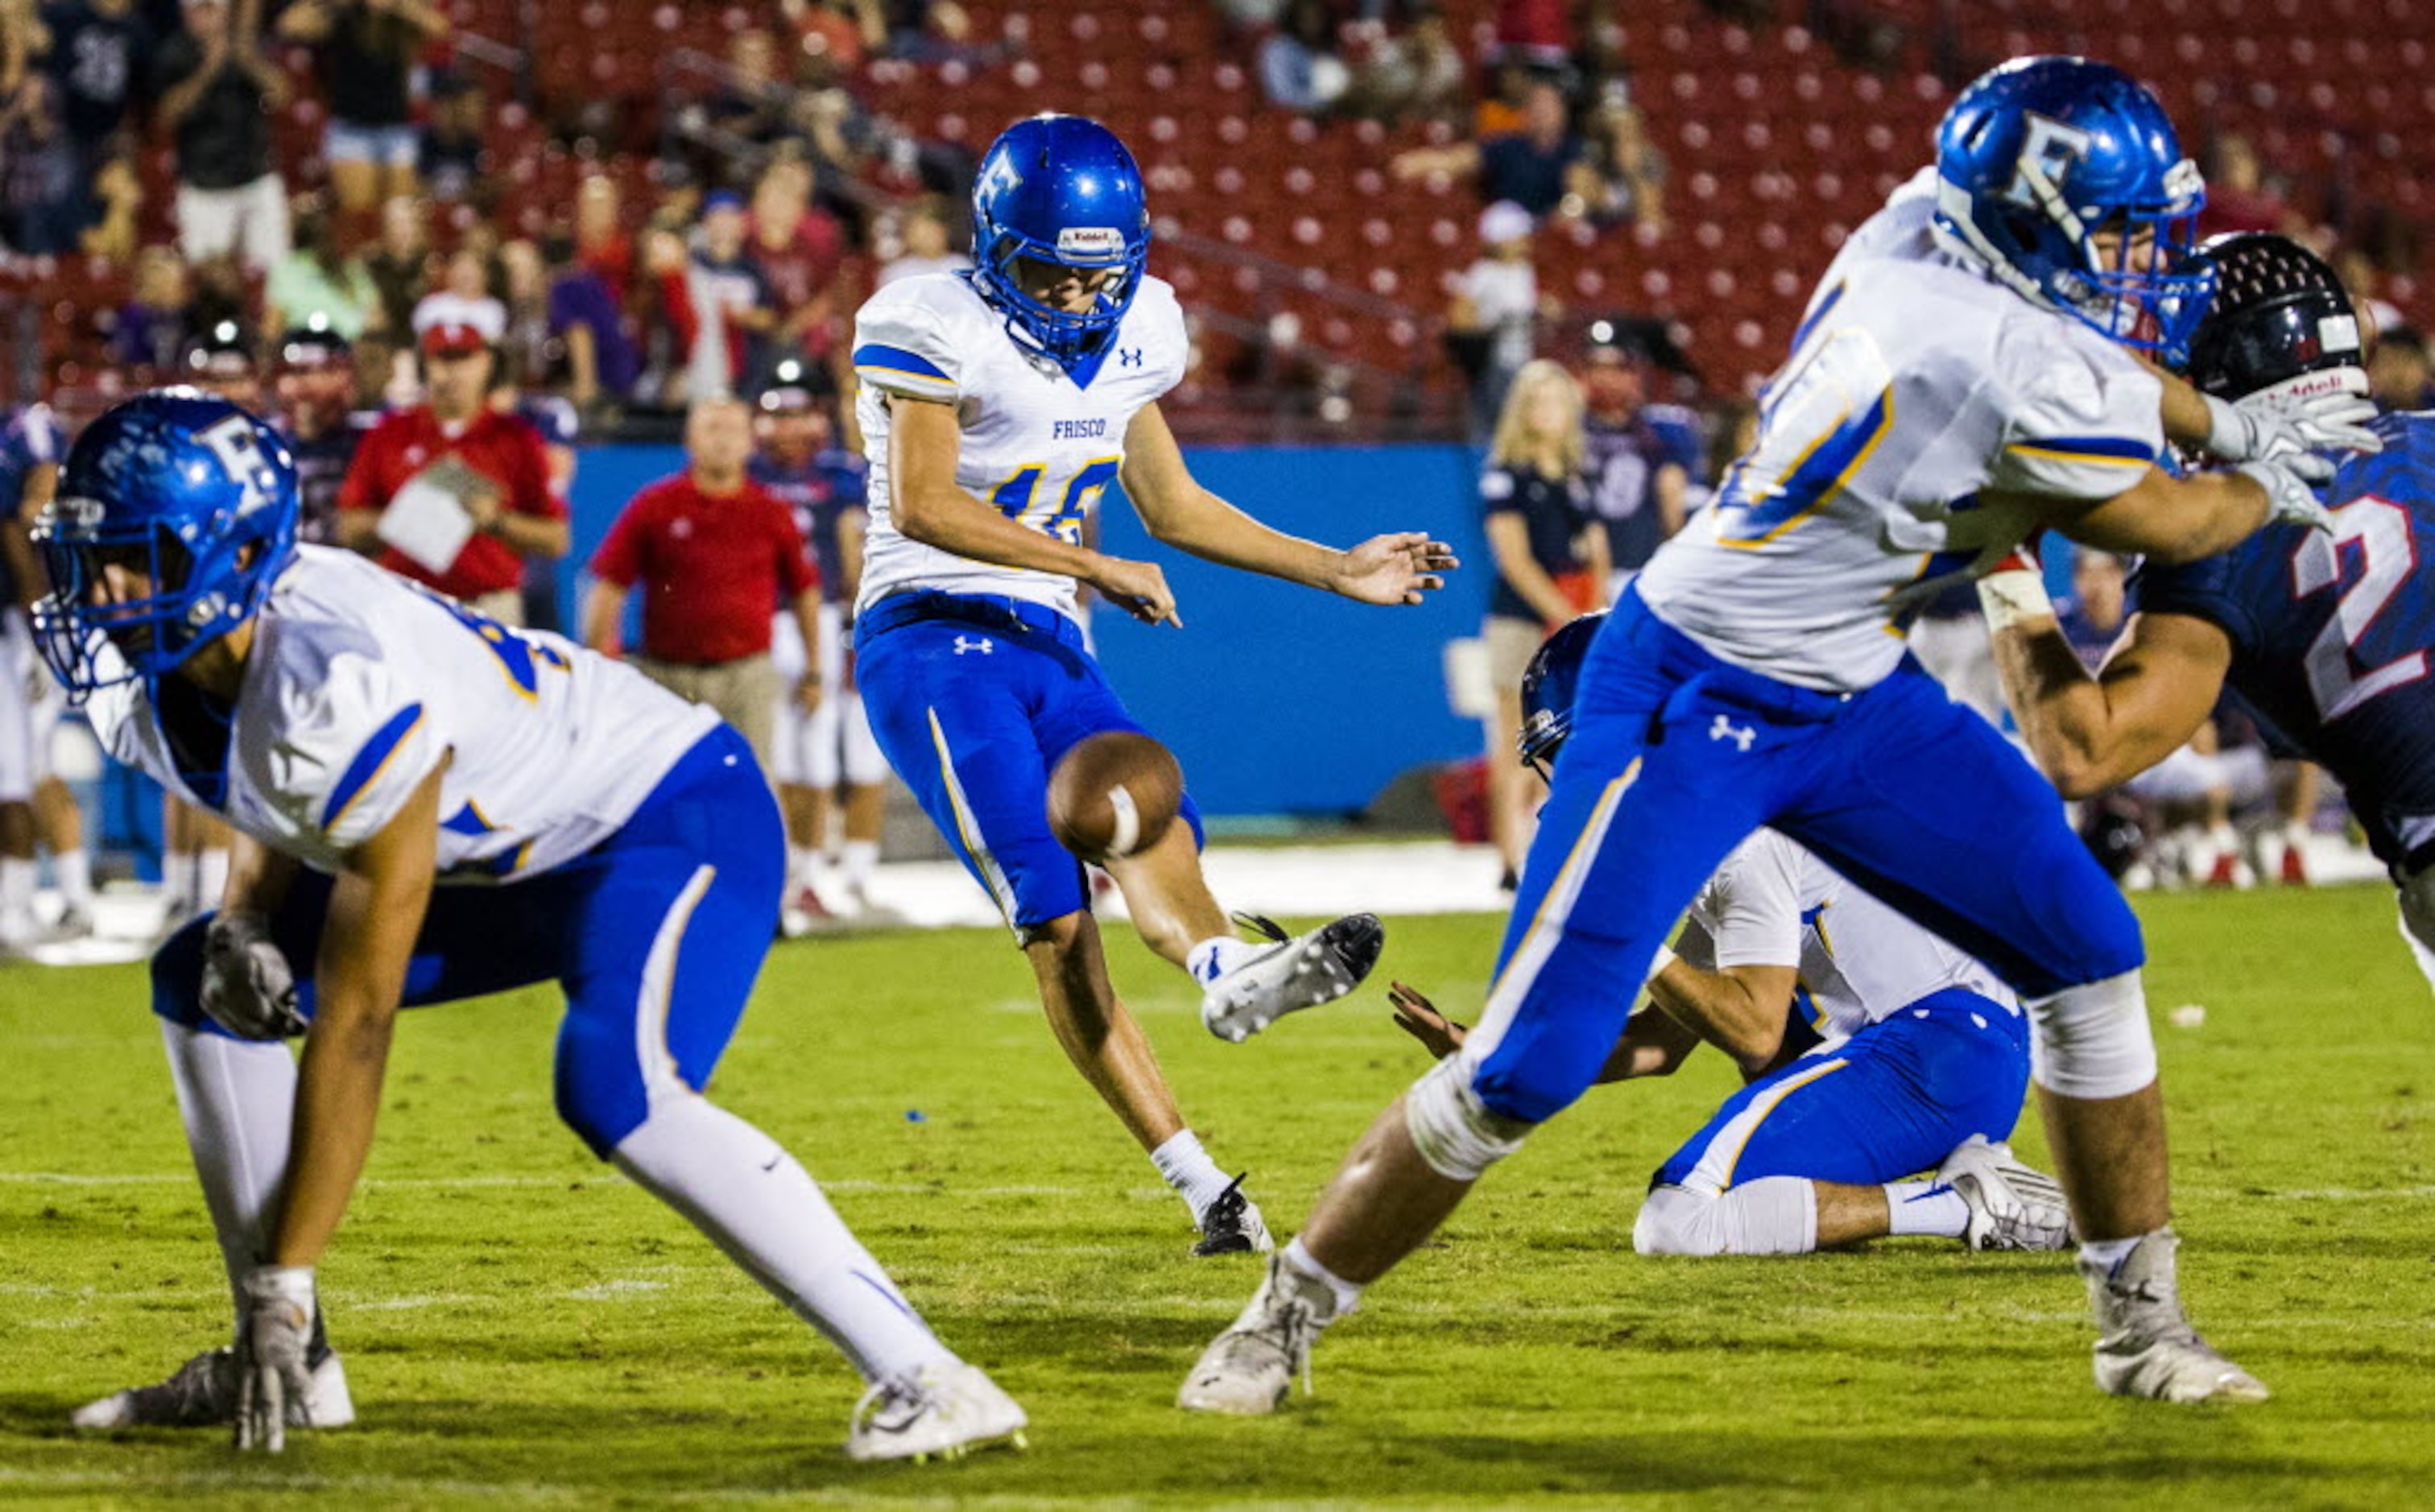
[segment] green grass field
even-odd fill
[[[2394,931],[2390,893],[2370,888],[2150,901],[2151,987],[2172,1108],[2185,1283],[2202,1326],[2277,1391],[2264,1407],[2200,1411],[2105,1400],[2091,1390],[2080,1287],[2064,1256],[1977,1256],[1922,1240],[1794,1261],[1638,1261],[1630,1225],[1646,1175],[1729,1089],[1720,1058],[1665,1082],[1604,1089],[1538,1137],[1317,1352],[1317,1395],[1263,1422],[1191,1419],[1170,1406],[1181,1373],[1254,1284],[1251,1261],[1191,1261],[1185,1214],[1055,1050],[1002,934],[976,932],[803,943],[778,951],[714,1091],[792,1145],[953,1347],[989,1366],[1032,1413],[1031,1450],[933,1467],[859,1468],[838,1452],[857,1384],[842,1363],[674,1216],[587,1158],[549,1107],[554,998],[543,992],[410,1015],[398,1041],[378,1147],[321,1282],[362,1421],[344,1433],[296,1435],[283,1459],[237,1459],[219,1435],[155,1432],[80,1441],[63,1428],[74,1404],[165,1371],[228,1328],[219,1260],[191,1175],[139,968],[0,971],[0,1501],[270,1506],[342,1498],[355,1505],[877,1503],[1511,1505],[2050,1503],[2390,1507],[2435,1501],[2435,1012]],[[1221,1162],[1249,1166],[1272,1225],[1291,1228],[1356,1132],[1421,1066],[1373,990],[1238,1047],[1204,1036],[1185,985],[1124,938],[1113,950],[1118,980],[1152,1030],[1188,1112]],[[1423,984],[1459,1013],[1476,1005],[1498,922],[1485,917],[1392,921],[1382,972]],[[2166,1009],[2203,1003],[2202,1027],[2165,1027]]]

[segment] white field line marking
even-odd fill
[[[822,1189],[833,1192],[995,1198],[1050,1196],[1147,1201],[1170,1200],[1167,1189],[1138,1186],[1120,1190],[1049,1184],[963,1186],[950,1178],[920,1182],[833,1178],[819,1180]],[[469,1176],[450,1177],[368,1177],[358,1184],[371,1188],[413,1189],[555,1188],[628,1184],[621,1175],[606,1169],[558,1176]],[[2180,1186],[2179,1195],[2228,1201],[2376,1201],[2435,1197],[2435,1183],[2381,1189],[2311,1188],[2253,1192],[2238,1188]],[[0,1171],[0,1184],[91,1186],[193,1185],[191,1173],[84,1173]]]

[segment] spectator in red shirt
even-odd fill
[[[595,576],[581,617],[586,644],[607,655],[618,655],[627,596],[639,584],[643,591],[642,654],[632,659],[639,669],[678,695],[707,705],[745,734],[768,772],[781,682],[770,657],[772,621],[782,603],[792,609],[814,669],[820,643],[818,576],[791,510],[745,472],[753,445],[750,411],[740,401],[723,396],[695,403],[687,419],[688,471],[645,487],[623,510],[589,564]],[[807,713],[818,707],[822,683],[814,670],[800,683],[799,702]]]
[[[425,404],[386,415],[363,439],[340,487],[337,502],[339,543],[378,556],[382,566],[458,598],[503,624],[523,624],[521,591],[527,558],[555,560],[571,547],[567,507],[552,489],[544,440],[529,421],[490,408],[487,402],[496,357],[481,332],[452,319],[428,326],[419,339]],[[428,472],[430,481],[456,497],[473,524],[473,535],[443,568],[432,569],[383,541],[382,516],[407,483]]]

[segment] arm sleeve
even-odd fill
[[[1798,967],[1800,960],[1801,931],[1800,856],[1788,842],[1770,832],[1760,832],[1729,857],[1711,883],[1707,898],[1718,969],[1743,965]]]
[[[874,296],[856,316],[853,363],[861,381],[884,391],[934,402],[951,401],[960,394],[960,361],[942,313],[915,293],[924,281],[906,281]]]
[[[656,495],[648,489],[634,497],[617,516],[589,563],[589,569],[596,577],[623,589],[630,589],[642,575],[643,517]]]
[[[384,828],[446,754],[447,745],[435,730],[423,703],[397,688],[387,665],[363,654],[334,657],[319,681],[282,686],[278,695],[290,705],[276,762],[276,787],[265,795],[302,826],[320,832],[335,850],[353,850]]]
[[[1998,348],[1999,401],[2004,406],[2001,447],[1989,468],[1988,486],[1998,490],[2092,501],[2111,500],[2130,488],[2164,455],[2161,381],[2092,334],[2082,342],[2077,330],[2046,320],[2037,329],[2013,328]]]

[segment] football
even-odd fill
[[[1124,857],[1156,844],[1176,817],[1183,792],[1183,775],[1175,757],[1158,741],[1139,732],[1113,731],[1088,737],[1062,756],[1051,776],[1046,798],[1047,819],[1059,842],[1082,860],[1095,862]]]

